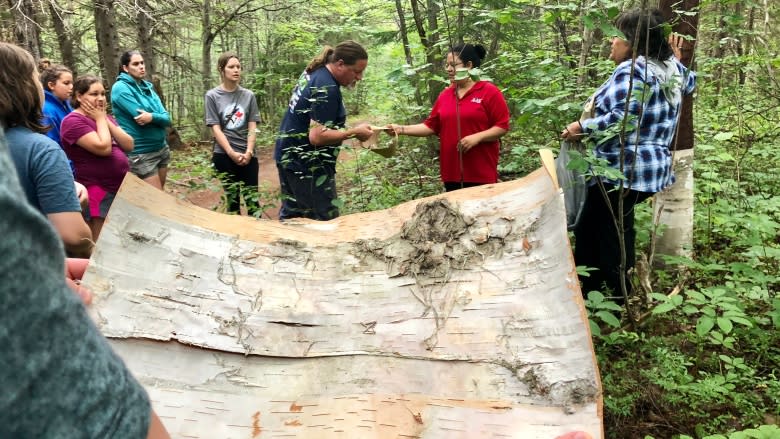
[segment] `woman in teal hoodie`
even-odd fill
[[[143,56],[137,51],[127,51],[120,58],[120,73],[111,90],[111,103],[114,116],[122,129],[133,137],[135,146],[132,153],[128,154],[131,172],[148,183],[162,190],[165,183],[170,156],[170,152],[166,142],[166,128],[171,124],[169,114],[163,105],[152,84],[144,79],[146,73]]]

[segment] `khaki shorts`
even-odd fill
[[[138,154],[132,154],[128,155],[130,167],[130,172],[142,179],[148,178],[157,174],[159,168],[167,168],[170,161],[170,150],[167,145],[155,152]]]

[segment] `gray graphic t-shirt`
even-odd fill
[[[251,91],[239,86],[234,92],[229,92],[218,86],[208,91],[205,96],[205,121],[207,126],[219,125],[232,148],[240,153],[246,152],[246,146],[249,121],[260,122],[259,111],[255,96]],[[214,146],[214,153],[226,153],[215,141]]]

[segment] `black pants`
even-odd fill
[[[214,153],[212,157],[213,163],[223,187],[227,201],[227,211],[230,213],[240,213],[240,197],[243,195],[247,210],[250,215],[258,214],[259,208],[258,174],[259,170],[258,158],[253,157],[247,165],[241,166],[235,163],[227,154],[221,153]]]
[[[333,204],[337,197],[335,175],[335,167],[326,166],[318,168],[314,171],[303,172],[285,168],[277,163],[281,192],[283,197],[279,215],[279,220],[300,217],[323,221],[329,220],[339,216],[339,208]]]
[[[474,187],[486,184],[487,183],[483,183],[463,182],[464,183],[456,182],[444,182],[445,191],[448,192],[464,188]]]
[[[626,256],[626,271],[621,273],[620,267],[621,253],[618,234],[612,212],[618,213],[618,199],[619,193],[615,186],[605,185],[608,199],[605,199],[598,185],[589,186],[587,199],[578,225],[574,232],[576,238],[574,257],[577,265],[596,268],[596,271],[590,271],[590,277],[581,277],[582,293],[587,298],[587,292],[611,290],[611,294],[605,294],[616,298],[618,302],[622,302],[622,291],[620,285],[621,274],[626,278],[627,291],[631,294],[631,285],[626,272],[635,266],[635,245],[634,206],[648,198],[653,194],[623,189],[623,233]]]

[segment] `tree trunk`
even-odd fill
[[[289,221],[284,223],[223,215],[180,202],[129,174],[115,200],[83,282],[96,294],[90,310],[97,324],[148,391],[158,413],[174,437],[259,437],[262,432],[305,437],[554,437],[570,430],[583,430],[602,438],[600,385],[585,311],[567,236],[563,202],[558,188],[543,169],[521,180],[479,187],[406,203],[389,210],[342,217],[329,222]]]
[[[401,39],[405,57],[406,63],[411,66],[415,64],[414,63],[411,51],[407,30],[405,13],[402,5],[401,0],[395,0],[396,11],[398,18],[399,32]]]
[[[138,50],[143,54],[147,75],[147,79],[151,80],[157,75],[156,62],[156,56],[153,49],[154,45],[152,39],[152,32],[151,7],[146,0],[136,0],[136,14],[137,28]]]
[[[557,33],[557,39],[563,50],[563,53],[568,61],[567,62],[569,69],[573,70],[578,66],[573,59],[572,49],[568,38],[568,31],[566,26],[566,22],[560,17],[556,19],[554,27]]]
[[[56,1],[50,0],[48,4],[52,22],[60,50],[60,63],[70,68],[73,72],[74,78],[78,76],[76,69],[76,62],[74,52],[73,38],[71,33],[65,23],[64,14],[69,13],[54,2]]]
[[[166,128],[166,143],[171,149],[178,150],[183,149],[183,143],[180,135],[175,126],[172,124]],[[170,107],[166,100],[166,96],[163,91],[160,78],[156,76],[151,79],[151,81],[164,107],[170,111]]]
[[[11,12],[13,16],[15,25],[14,30],[15,39],[18,45],[26,49],[32,54],[36,61],[41,58],[41,43],[38,22],[37,24],[36,7],[31,0],[21,0],[11,3]]]
[[[677,180],[671,187],[655,195],[654,204],[656,225],[662,225],[654,240],[654,254],[691,257],[693,244],[694,177],[692,173],[694,140],[692,105],[692,96],[685,96],[683,100],[678,128],[672,147],[674,163],[674,170]],[[694,38],[685,41],[681,50],[681,62],[690,68],[694,68],[693,58],[698,26],[698,15],[687,16],[685,15],[675,16],[673,8],[689,11],[699,11],[699,0],[683,0],[681,5],[678,0],[661,0],[660,7],[667,19],[674,23],[673,31]],[[663,265],[661,258],[653,258],[651,263],[658,267]]]
[[[464,0],[458,0],[456,8],[457,14],[456,16],[455,29],[447,29],[447,33],[455,32],[457,36],[457,41],[455,41],[455,44],[464,44],[465,17],[465,9]],[[447,14],[447,10],[445,9],[444,13]],[[449,41],[452,41],[451,36]]]
[[[692,257],[693,236],[694,184],[693,166],[694,154],[693,149],[686,149],[675,152],[674,157],[674,173],[677,180],[671,187],[655,196],[653,205],[655,226],[660,226],[655,236],[653,255],[663,255]],[[661,258],[654,257],[653,264],[657,267],[665,266]]]
[[[395,0],[396,11],[398,16],[399,29],[404,51],[406,63],[410,66],[414,66],[414,60],[412,54],[407,31],[406,19],[404,10],[400,0]],[[422,96],[419,87],[415,87],[415,102],[418,107],[423,107],[423,102]]]
[[[211,49],[215,36],[212,32],[211,27],[211,13],[210,0],[203,0],[203,5],[201,18],[202,24],[201,72],[202,90],[203,96],[211,87]],[[208,127],[203,124],[200,129],[201,135],[201,140],[206,140],[210,138],[211,133]]]
[[[595,40],[595,33],[594,29],[583,25],[581,31],[582,38],[581,47],[578,64],[578,69],[577,84],[579,88],[583,88],[587,84],[588,74],[587,64],[589,60],[589,56]]]
[[[437,27],[430,26],[437,26],[437,21],[434,14],[428,13],[428,26],[426,29],[426,22],[424,16],[420,10],[418,0],[411,0],[410,2],[412,9],[415,26],[422,45],[425,50],[426,61],[429,65],[428,71],[429,75],[433,76],[439,59],[436,55],[436,39],[435,34],[439,31]],[[433,106],[441,90],[441,86],[435,80],[431,79],[427,81],[427,91],[429,104]],[[431,21],[431,15],[433,15],[433,21]],[[429,0],[428,3],[434,3]]]
[[[714,40],[711,56],[718,65],[719,68],[714,69],[712,81],[715,85],[715,95],[718,100],[723,87],[725,64],[724,58],[726,53],[727,37],[730,37],[727,30],[728,26],[726,20],[728,14],[726,2],[717,2],[717,8],[716,23],[717,36]],[[717,100],[713,103],[717,106]]]
[[[101,73],[104,79],[108,84],[108,91],[115,81],[119,71],[119,64],[121,55],[114,10],[114,0],[95,0],[94,5],[95,23],[95,27],[98,51],[101,67]]]
[[[749,34],[740,38],[736,38],[734,42],[737,62],[734,67],[738,78],[738,83],[740,87],[745,85],[746,75],[743,57],[746,53],[743,41],[750,38]],[[734,10],[732,14],[733,17],[742,17],[744,13],[742,2],[736,2],[734,5]],[[748,22],[748,30],[752,35],[752,22]]]

